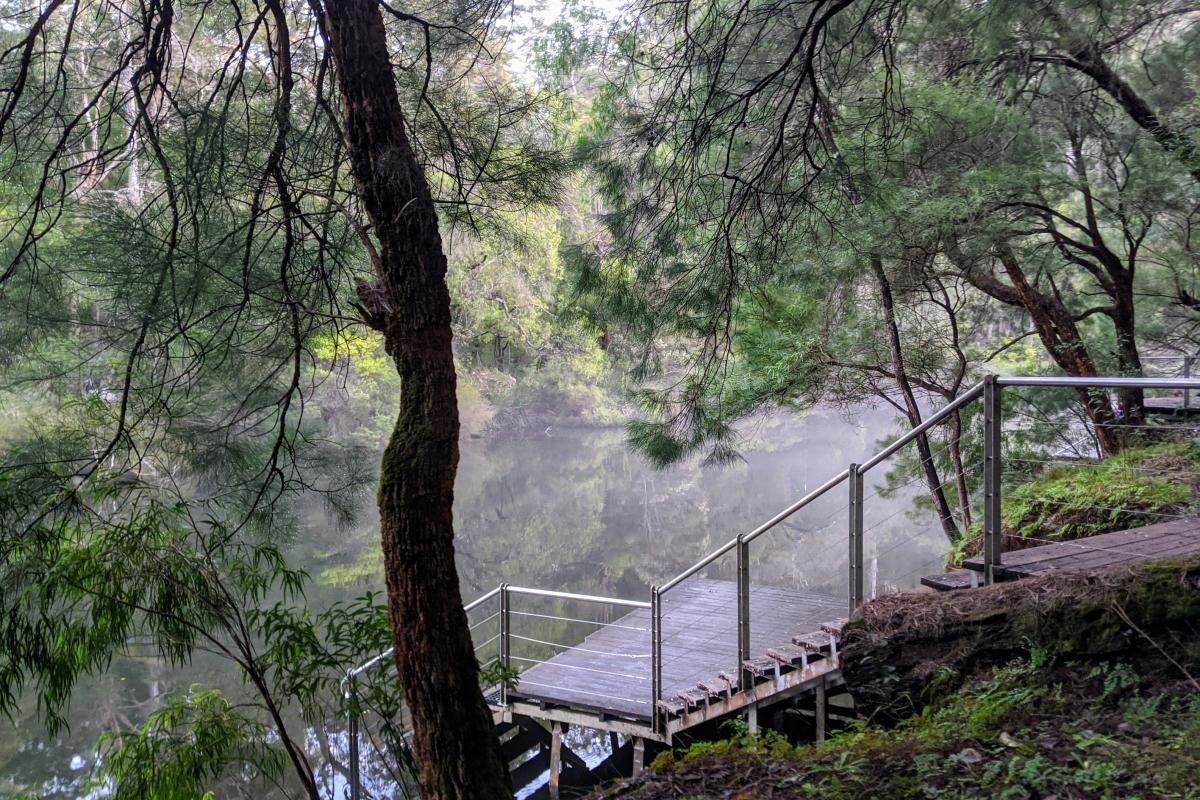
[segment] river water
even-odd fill
[[[779,415],[745,426],[742,463],[709,469],[692,463],[659,472],[627,449],[622,430],[554,428],[501,439],[465,439],[456,496],[459,566],[464,600],[479,596],[503,580],[513,584],[646,600],[650,586],[672,577],[738,533],[745,533],[853,462],[865,460],[897,426],[888,409],[863,408],[847,413],[822,408],[803,416]],[[49,798],[83,798],[92,745],[103,731],[141,720],[156,694],[192,684],[226,686],[231,679],[225,666],[202,659],[180,672],[152,658],[119,658],[108,673],[84,686],[72,705],[70,733],[46,737],[30,708],[12,724],[0,725],[0,798],[33,791]],[[843,597],[846,584],[846,489],[844,484],[753,544],[752,579],[757,583],[802,587]],[[935,571],[947,548],[945,538],[928,513],[915,506],[921,485],[915,481],[889,498],[875,493],[886,465],[867,479],[865,555],[876,592],[915,586],[921,575]],[[307,527],[292,549],[293,564],[304,566],[315,579],[308,600],[315,606],[382,587],[377,531],[367,509],[362,523],[347,533],[318,523]],[[731,567],[717,563],[709,575],[722,578]]]

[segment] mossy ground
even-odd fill
[[[1200,439],[1175,438],[1153,444],[1132,447],[1108,459],[1057,464],[1041,470],[1041,462],[1013,461],[1014,467],[1029,466],[1006,473],[1001,518],[1006,552],[1056,541],[1067,541],[1162,522],[1192,510],[1200,501]],[[978,554],[982,546],[981,532],[977,524],[951,553],[946,566],[951,569],[958,568],[963,558]]]
[[[689,751],[660,757],[649,776],[600,794],[605,798],[825,798],[1055,798],[1200,797],[1200,691],[1180,673],[1163,672],[1161,664],[1131,661],[1051,664],[1040,661],[1036,654],[975,678],[891,731],[862,727],[841,733],[819,746],[791,747],[777,738],[742,736],[721,743],[696,745]]]

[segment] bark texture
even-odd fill
[[[407,136],[405,119],[397,94],[378,0],[331,0],[324,4],[325,27],[342,97],[345,133],[358,193],[371,220],[378,243],[376,293],[362,299],[372,312],[371,323],[380,329],[402,381],[399,415],[383,457],[378,499],[389,609],[399,676],[413,719],[413,748],[427,800],[509,800],[510,781],[489,714],[478,685],[478,671],[455,569],[452,509],[459,431],[446,260],[429,186]]]
[[[1070,377],[1096,377],[1098,371],[1079,330],[1077,320],[1060,296],[1040,291],[1030,284],[1015,255],[1006,242],[999,242],[993,250],[1011,283],[1004,283],[987,270],[975,268],[953,243],[948,248],[949,256],[965,279],[978,290],[1005,304],[1026,310],[1045,349],[1057,365]],[[1094,434],[1104,455],[1112,455],[1120,450],[1121,440],[1116,429],[1116,420],[1106,392],[1078,389],[1077,393],[1092,424]]]

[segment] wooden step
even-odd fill
[[[730,695],[737,693],[740,689],[740,675],[737,671],[731,670],[724,670],[719,673],[718,677],[727,684]]]
[[[728,683],[721,679],[711,679],[699,682],[697,685],[699,689],[706,692],[709,696],[715,699],[723,699],[729,695],[730,687]]]
[[[517,761],[527,752],[535,747],[548,748],[551,734],[539,725],[521,725],[518,733],[504,742],[502,746],[502,754],[509,763]]]
[[[677,696],[686,703],[689,709],[707,705],[709,697],[707,692],[697,688],[677,691]]]
[[[743,668],[755,675],[764,678],[773,678],[778,676],[780,668],[779,662],[770,656],[748,659],[742,662]]]
[[[687,709],[687,704],[684,700],[676,698],[662,698],[657,701],[657,707],[670,717],[678,716],[684,713]]]
[[[549,769],[549,748],[540,750],[527,760],[514,767],[510,766],[510,773],[513,787],[524,788]]]
[[[806,648],[811,651],[826,652],[835,652],[836,644],[834,637],[827,633],[822,631],[816,631],[797,635],[793,637],[793,643]]]
[[[923,576],[920,580],[921,584],[939,591],[946,591],[969,588],[976,588],[984,583],[982,576],[976,570],[962,569],[938,575]]]
[[[809,652],[806,648],[794,645],[785,645],[767,649],[768,656],[784,665],[791,666],[799,666],[807,669]]]
[[[821,630],[835,637],[840,637],[844,628],[848,623],[849,619],[841,619],[830,622],[821,623]]]
[[[496,726],[496,731],[499,742],[503,745],[521,733],[521,727],[513,722],[502,722]]]

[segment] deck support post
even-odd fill
[[[743,535],[739,534],[736,539],[737,603],[737,650],[739,682],[739,689],[745,692],[754,686],[754,676],[744,665],[750,658],[750,590],[749,545],[745,540]]]
[[[815,742],[820,743],[824,741],[826,736],[827,712],[827,702],[825,681],[821,680],[815,687],[814,710]]]
[[[650,709],[652,730],[657,733],[661,732],[660,715],[658,709],[658,703],[662,695],[662,620],[661,595],[658,587],[654,586],[651,590],[651,687],[652,695]]]
[[[551,800],[558,800],[561,768],[562,732],[562,724],[558,722],[551,722],[551,733],[549,775],[548,791]]]
[[[751,700],[747,708],[747,730],[750,735],[755,735],[758,731],[758,712],[756,700]]]
[[[641,736],[633,739],[633,755],[632,772],[631,777],[638,777],[642,772],[644,768],[645,750],[645,741]]]
[[[510,639],[510,599],[507,583],[502,583],[500,587],[499,601],[500,605],[500,632],[499,636],[500,660],[506,674],[510,669],[511,662]],[[508,706],[507,697],[508,689],[506,680],[502,678],[500,688],[501,706]]]
[[[848,599],[849,617],[853,616],[863,604],[864,596],[863,541],[864,537],[863,520],[863,476],[858,464],[851,463],[848,468],[849,500],[849,568]]]
[[[995,581],[995,568],[1002,563],[1001,498],[1001,441],[1002,419],[1001,388],[993,374],[984,377],[983,394],[984,424],[984,516],[983,520],[984,582],[990,585]]]

